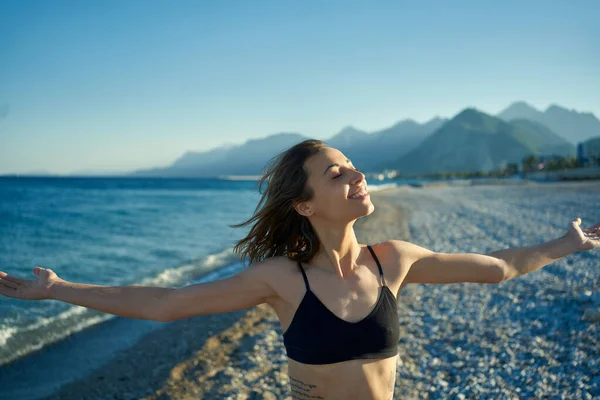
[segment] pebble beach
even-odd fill
[[[600,323],[593,317],[600,308],[600,250],[571,254],[531,274],[495,285],[467,283],[444,285],[406,285],[398,299],[401,337],[394,399],[523,399],[540,398],[563,399],[592,399],[600,397]],[[247,311],[198,317],[164,324],[163,328],[153,331],[109,362],[84,378],[62,387],[47,399],[237,399],[288,399],[289,394],[286,359],[279,324],[274,313],[265,305]],[[483,254],[504,248],[529,246],[563,236],[571,219],[579,216],[586,227],[600,220],[600,183],[592,182],[491,184],[479,185],[468,182],[417,187],[405,186],[375,192],[372,197],[376,212],[358,221],[355,226],[360,243],[375,243],[389,239],[406,240],[438,252]]]

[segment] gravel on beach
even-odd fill
[[[521,399],[540,398],[563,399],[591,399],[600,397],[600,323],[593,315],[600,307],[600,250],[571,254],[535,272],[497,285],[466,283],[443,285],[406,285],[399,297],[399,321],[401,330],[395,399]],[[279,324],[274,313],[264,305],[246,311],[199,317],[167,323],[163,329],[146,335],[141,341],[86,378],[67,385],[48,399],[289,399],[287,367]],[[360,243],[375,243],[389,239],[405,240],[438,252],[483,254],[504,248],[530,246],[563,236],[571,220],[579,215],[586,227],[600,220],[600,185],[596,181],[518,185],[439,185],[421,188],[403,187],[375,192],[372,197],[376,210],[371,216],[359,220],[355,226]]]

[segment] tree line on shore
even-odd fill
[[[464,179],[475,178],[506,178],[523,175],[533,172],[548,171],[555,171],[596,166],[600,166],[600,157],[591,156],[585,163],[575,157],[570,157],[554,156],[550,158],[546,157],[539,157],[533,154],[522,159],[520,167],[517,163],[507,163],[504,168],[499,168],[486,171],[467,171],[441,172],[421,175],[417,178],[436,179],[453,179],[460,178]],[[407,178],[401,174],[397,174],[396,179]]]

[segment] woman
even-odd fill
[[[536,270],[562,257],[575,252],[600,247],[600,223],[582,231],[580,219],[574,220],[561,238],[535,246],[497,251],[486,255],[437,253],[401,240],[391,240],[371,246],[358,243],[353,228],[355,220],[373,212],[374,208],[367,191],[365,178],[341,152],[317,140],[308,140],[294,146],[273,160],[267,168],[260,184],[266,188],[253,216],[240,226],[252,225],[249,235],[236,244],[235,251],[252,264],[236,275],[226,279],[187,286],[179,289],[134,286],[112,287],[73,283],[61,279],[50,269],[34,267],[35,280],[24,280],[0,272],[0,294],[21,299],[54,299],[125,317],[169,321],[200,315],[235,311],[266,303],[274,309],[280,321],[289,362],[290,390],[294,399],[392,399],[395,381],[399,332],[396,299],[402,287],[409,283],[443,283],[466,282],[499,283]]]

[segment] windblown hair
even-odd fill
[[[305,160],[329,146],[319,140],[306,140],[297,144],[270,160],[264,169],[264,173],[258,184],[259,192],[262,196],[251,218],[245,222],[230,226],[237,227],[252,225],[249,234],[234,245],[234,252],[240,256],[244,263],[247,259],[251,264],[274,256],[287,256],[290,260],[308,262],[320,250],[320,242],[307,217],[300,215],[294,208],[294,203],[310,200],[314,194],[312,189],[307,185],[308,175],[304,167]]]

